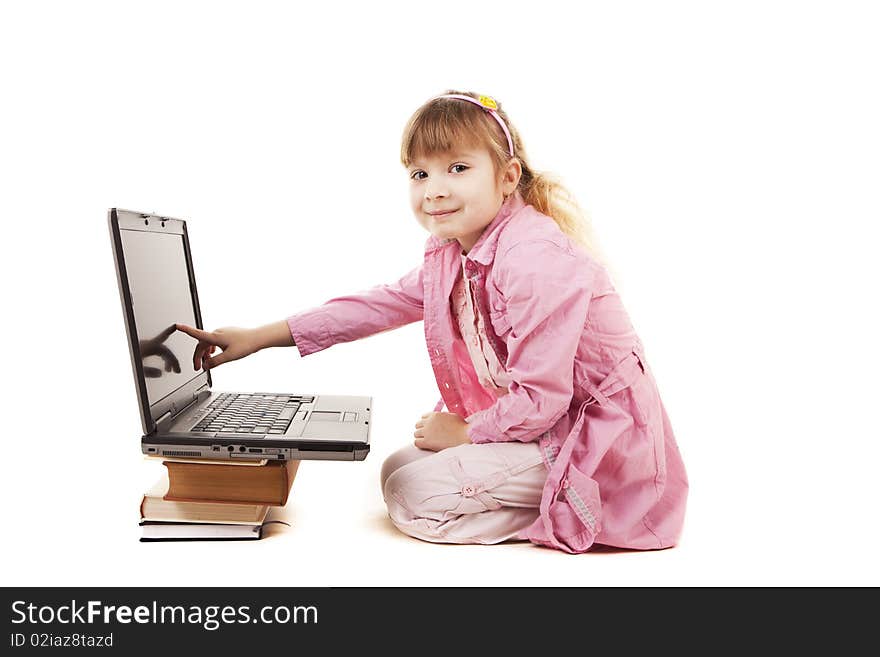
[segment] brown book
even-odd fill
[[[250,504],[264,504],[272,506],[282,506],[286,504],[299,464],[299,460],[267,461],[264,465],[242,466],[234,464],[174,461],[167,460],[162,463],[167,468],[169,484],[165,499],[171,501],[212,502]]]
[[[264,504],[213,502],[199,501],[193,502],[170,500],[166,498],[168,487],[168,478],[164,472],[151,488],[143,496],[140,508],[140,523],[150,522],[177,523],[207,523],[260,525],[268,513],[269,506]]]

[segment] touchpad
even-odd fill
[[[352,441],[365,442],[367,435],[367,423],[360,424],[348,418],[349,415],[356,417],[358,413],[350,413],[346,411],[314,410],[310,414],[305,430],[301,435],[302,438],[325,441],[348,442]]]
[[[325,422],[339,422],[343,413],[339,412],[333,411],[312,411],[310,415],[310,421]]]

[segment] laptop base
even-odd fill
[[[284,441],[266,441],[263,446],[255,447],[251,444],[237,443],[234,438],[215,438],[206,440],[204,444],[196,444],[195,439],[189,439],[185,442],[180,442],[173,436],[143,436],[142,441],[142,452],[150,456],[220,460],[264,459],[275,460],[329,460],[360,461],[365,459],[370,450],[369,444],[354,447],[346,444],[305,445],[301,444],[283,444]]]

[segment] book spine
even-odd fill
[[[169,480],[169,487],[164,499],[175,501],[193,501],[279,505],[285,504],[278,493],[279,487],[283,485],[282,479],[286,474],[285,469],[277,466],[265,466],[250,468],[220,465],[190,464],[166,462]]]
[[[263,504],[275,506],[282,506],[286,504],[300,461],[277,462],[258,467],[241,468],[233,466],[206,464],[191,464],[165,461],[169,483],[164,499],[171,501],[232,503],[241,504]]]

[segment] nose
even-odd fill
[[[429,179],[426,184],[424,190],[425,200],[433,200],[446,197],[449,194],[444,182],[434,177],[433,179]]]

